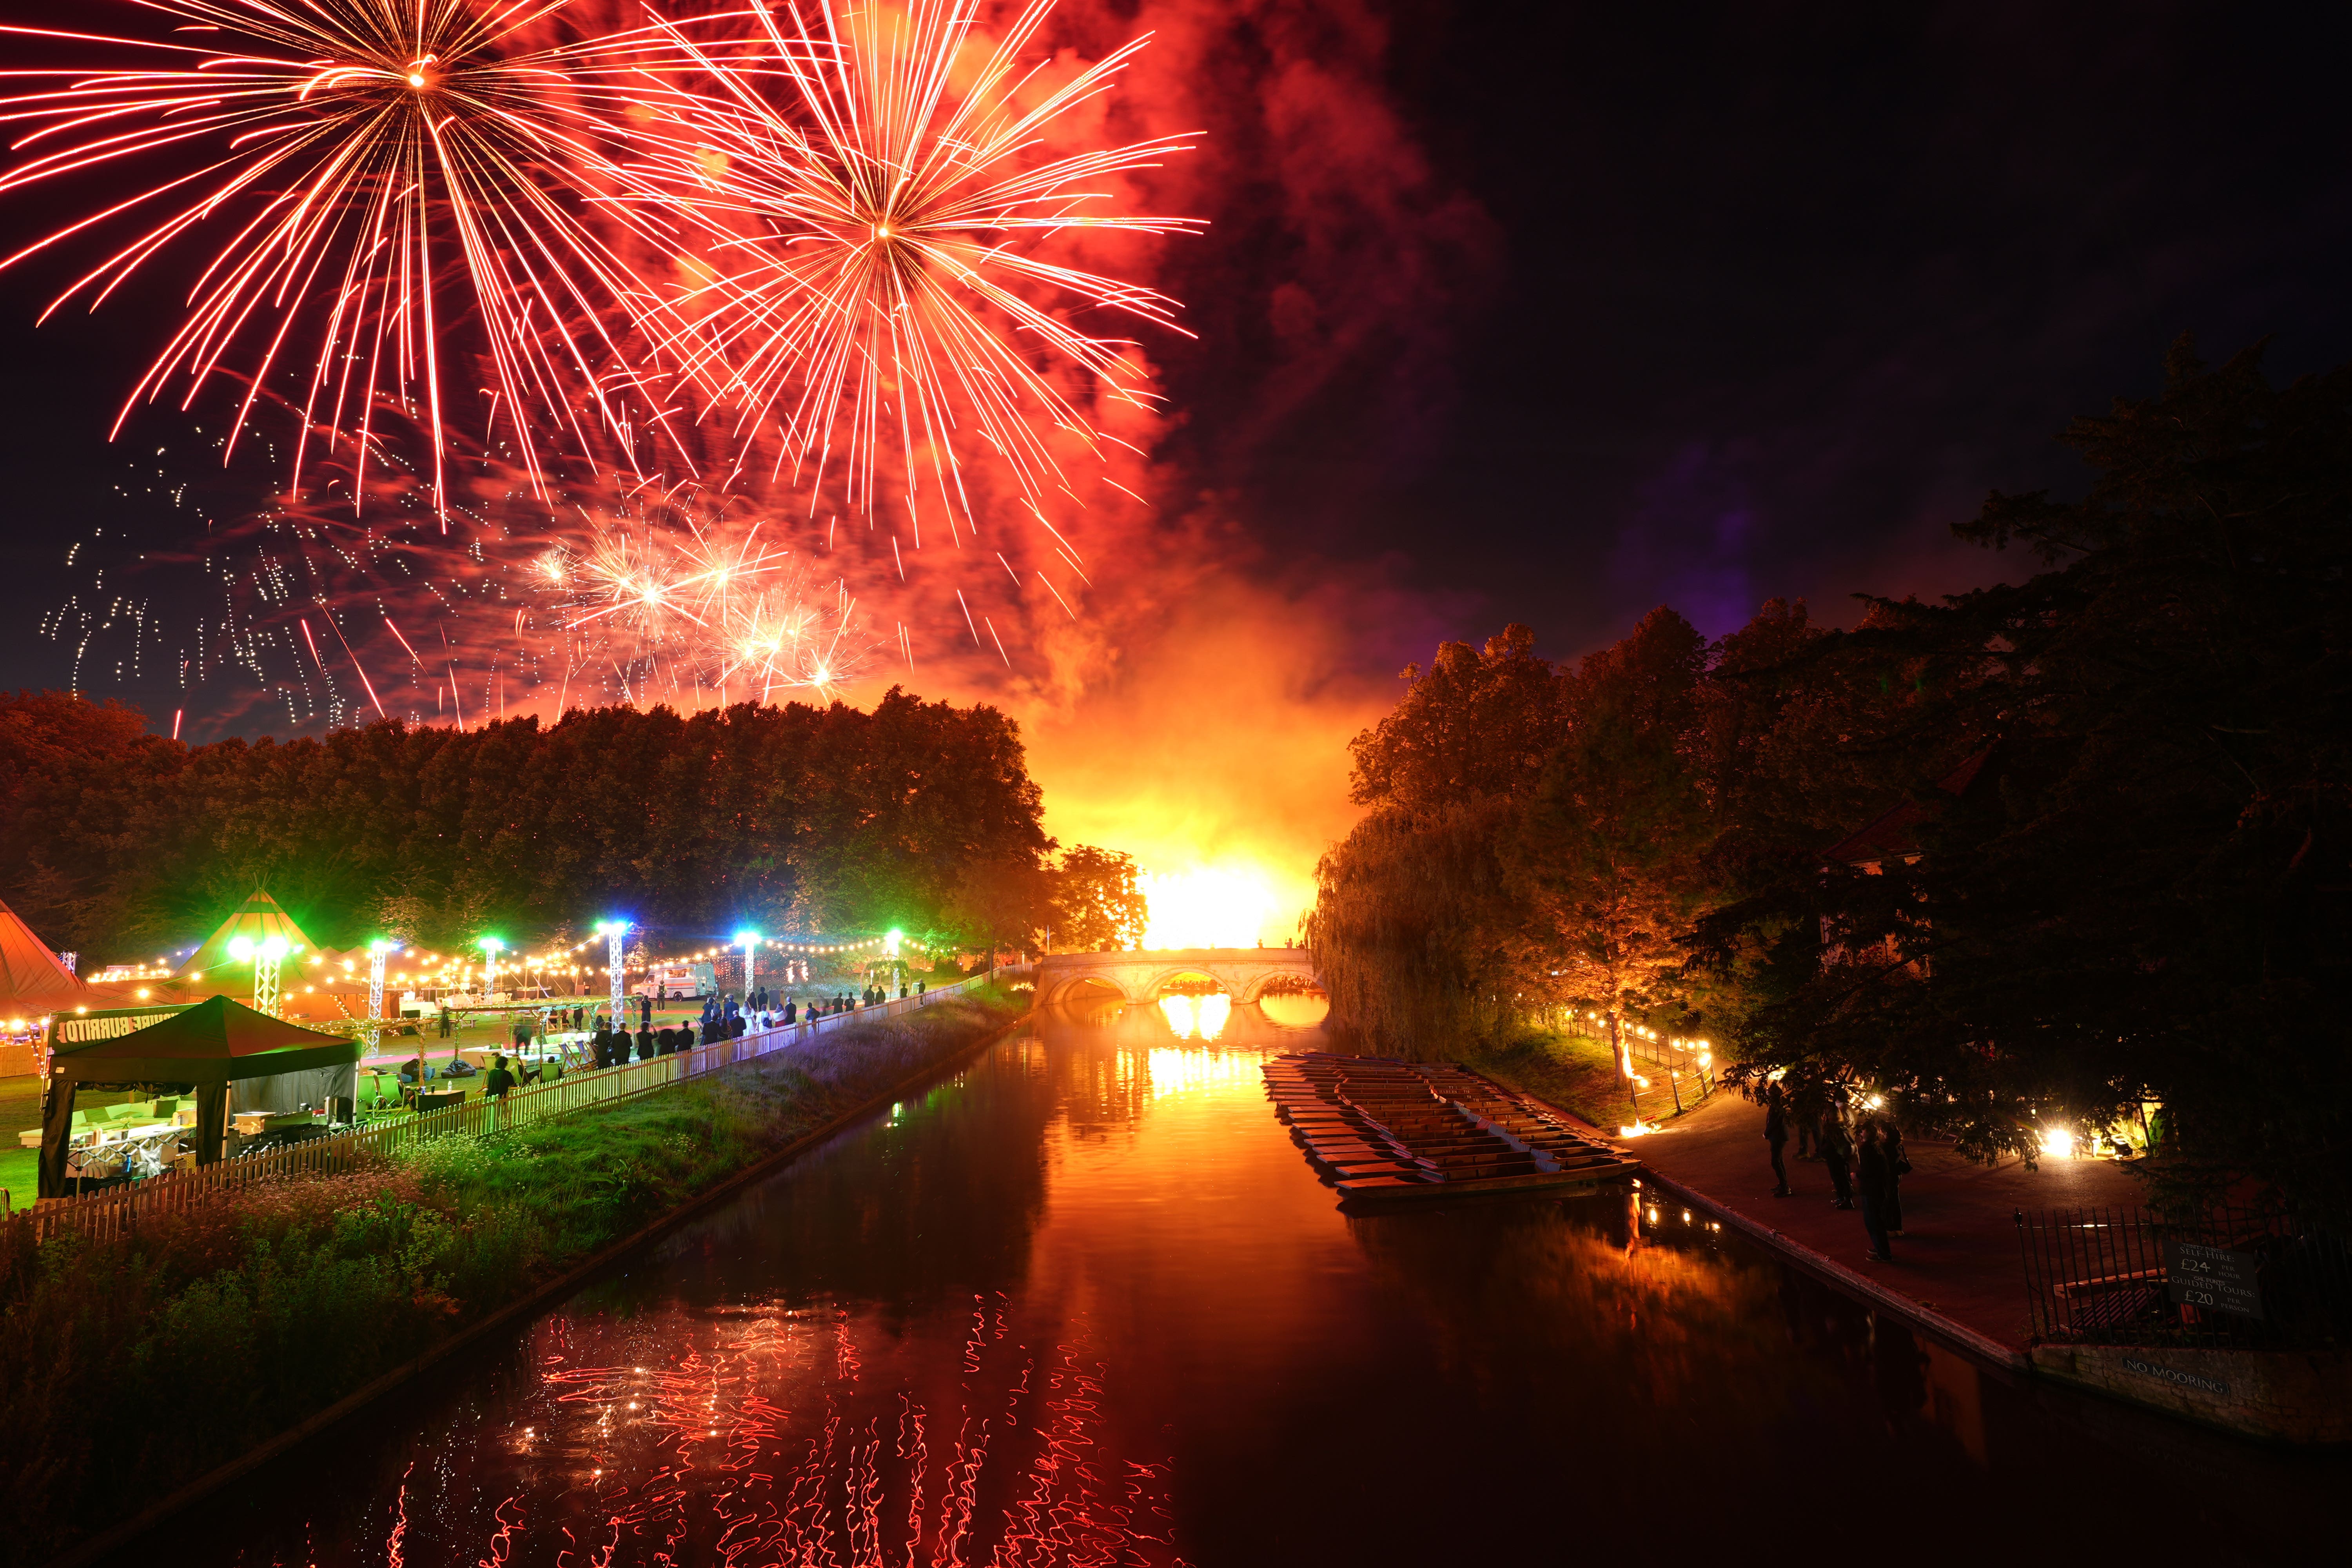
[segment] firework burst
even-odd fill
[[[383,410],[397,407],[427,428],[438,495],[445,426],[459,401],[444,341],[467,313],[492,384],[481,428],[503,432],[537,485],[551,431],[577,450],[590,445],[574,401],[593,410],[588,422],[631,441],[634,417],[613,323],[639,320],[654,293],[585,219],[616,135],[605,112],[631,103],[645,49],[669,47],[643,34],[533,49],[518,41],[542,33],[572,0],[139,0],[141,9],[177,24],[163,40],[11,26],[5,32],[43,46],[123,53],[133,62],[111,69],[12,68],[0,77],[30,89],[0,100],[0,122],[23,127],[14,145],[34,155],[0,177],[0,193],[19,192],[85,172],[161,167],[164,176],[0,260],[5,268],[120,220],[135,235],[65,289],[48,310],[86,296],[95,309],[167,249],[213,237],[178,326],[126,399],[122,416],[184,376],[190,400],[216,374],[246,382],[235,429],[275,383],[304,416],[296,474],[314,439],[366,452]],[[443,298],[444,279],[461,280],[464,299]]]
[[[689,682],[695,693],[769,701],[784,692],[830,698],[864,671],[870,656],[855,601],[844,582],[821,583],[788,551],[761,542],[764,521],[725,519],[722,505],[695,495],[625,498],[586,515],[590,531],[576,543],[554,543],[538,557],[535,584],[553,606],[551,621],[565,643],[565,669],[574,673],[609,665],[625,694]]]
[[[914,0],[902,9],[818,1],[805,8],[758,9],[765,58],[725,60],[673,27],[666,34],[709,85],[659,103],[656,153],[635,173],[688,232],[699,232],[703,278],[677,304],[691,325],[666,342],[689,379],[742,411],[747,429],[772,422],[811,502],[836,475],[846,510],[869,516],[885,485],[897,483],[919,549],[925,476],[951,530],[973,521],[966,444],[976,438],[1008,465],[1030,512],[1046,489],[1067,486],[1049,437],[1060,430],[1098,455],[1105,438],[1088,411],[1099,399],[1150,402],[1131,341],[1090,335],[1073,318],[1105,310],[1172,328],[1176,302],[1154,291],[1051,258],[1050,241],[1090,229],[1162,235],[1196,228],[1195,221],[1105,211],[1108,184],[1189,145],[1179,136],[1055,157],[1039,151],[1064,116],[1108,91],[1146,37],[1057,84],[1024,58],[1053,4],[1031,0],[992,46],[975,32],[981,8],[971,0]]]

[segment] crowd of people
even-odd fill
[[[698,1022],[655,1026],[656,995],[646,994],[623,1000],[617,1019],[585,1004],[554,1011],[537,1021],[520,1017],[513,1026],[513,1059],[504,1053],[494,1054],[483,1082],[486,1095],[502,1100],[513,1089],[562,1077],[565,1058],[560,1054],[543,1054],[536,1063],[526,1058],[536,1030],[549,1026],[587,1035],[586,1050],[595,1068],[604,1068],[693,1050],[699,1045],[740,1037],[749,1030],[790,1026],[881,1005],[892,999],[888,987],[871,983],[859,993],[844,992],[803,1003],[763,986],[741,998],[727,993],[705,999]],[[404,1093],[412,1095],[431,1079],[471,1078],[480,1071],[460,1057],[442,1068],[427,1064],[422,1051],[400,1067],[397,1077]],[[898,999],[927,994],[927,983],[900,981],[896,993]],[[444,1008],[439,1027],[443,1038],[453,1034],[452,1014]]]
[[[1891,1237],[1904,1233],[1899,1179],[1911,1171],[1899,1126],[1893,1116],[1854,1116],[1842,1097],[1817,1092],[1797,1100],[1786,1096],[1776,1081],[1767,1090],[1764,1132],[1776,1183],[1773,1197],[1791,1196],[1783,1151],[1794,1125],[1800,1161],[1819,1161],[1830,1177],[1835,1208],[1853,1211],[1859,1196],[1861,1219],[1869,1243],[1869,1261],[1892,1261]]]

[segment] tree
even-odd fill
[[[1139,868],[1129,855],[1078,845],[1064,852],[1052,874],[1049,915],[1054,943],[1070,952],[1100,952],[1141,945],[1149,918],[1149,904],[1140,888]]]
[[[1427,671],[1411,665],[1402,673],[1408,690],[1394,710],[1349,742],[1354,763],[1351,795],[1358,804],[1414,812],[1443,809],[1476,797],[1522,795],[1533,787],[1546,757],[1566,731],[1560,688],[1550,663],[1535,656],[1533,631],[1514,623],[1477,650],[1462,642],[1443,643]]]
[[[1030,859],[974,860],[965,866],[941,912],[942,924],[961,942],[988,950],[992,969],[999,948],[1023,946],[1044,923],[1051,906],[1051,875]]]
[[[688,716],[665,709],[572,710],[551,727],[526,718],[457,731],[387,722],[289,742],[236,740],[192,748],[144,734],[133,710],[104,709],[59,693],[0,700],[0,725],[37,765],[0,784],[0,860],[47,940],[98,953],[150,953],[206,929],[257,884],[267,885],[321,942],[345,947],[375,933],[389,912],[426,945],[449,948],[491,926],[523,931],[616,913],[690,945],[748,923],[772,929],[924,929],[935,924],[972,864],[1036,864],[1050,847],[1015,725],[994,709],[923,702],[894,688],[873,708],[741,705]]]
[[[1626,1017],[1678,999],[1684,941],[1709,890],[1703,865],[1713,827],[1703,771],[1700,689],[1706,668],[1706,640],[1675,611],[1660,606],[1621,643],[1587,657],[1568,686],[1569,732],[1554,752],[1505,852],[1513,885],[1526,899],[1547,955],[1547,989],[1559,998],[1601,1013],[1624,1079],[1633,1079]]]
[[[1388,810],[1370,813],[1318,866],[1318,899],[1307,922],[1307,940],[1339,1027],[1377,1051],[1415,1058],[1447,1059],[1465,1043],[1490,1040],[1523,1015],[1530,974],[1523,904],[1515,897],[1497,853],[1515,816],[1509,800],[1489,795],[1414,814]]]
[[[1919,858],[1869,878],[1811,868],[1714,923],[1716,934],[1772,912],[1787,935],[1763,978],[1771,994],[1742,1045],[1749,1069],[1859,1074],[1934,1101],[1975,1147],[2032,1152],[2051,1124],[2095,1128],[2137,1120],[2143,1104],[2160,1100],[2178,1136],[2164,1160],[2172,1177],[2204,1191],[2249,1172],[2312,1205],[2341,1211],[2352,1198],[2341,1048],[2351,1036],[2352,687],[2341,675],[2352,631],[2352,365],[2273,390],[2260,374],[2260,346],[2209,371],[2184,339],[2168,358],[2163,393],[2074,423],[2065,437],[2095,471],[2080,501],[1995,493],[1960,535],[1993,547],[2024,543],[2056,569],[1931,606],[1882,603],[1874,654],[1884,669],[1921,671],[1924,722],[1958,746],[1999,739],[1972,784],[1956,795],[1920,786]]]
[[[1352,797],[1373,809],[1318,866],[1318,897],[1306,932],[1331,999],[1334,1023],[1379,1048],[1408,1056],[1446,1055],[1463,1040],[1489,1038],[1521,1014],[1527,987],[1523,923],[1497,854],[1519,799],[1535,788],[1546,756],[1566,731],[1560,683],[1550,663],[1535,656],[1533,632],[1515,624],[1477,649],[1455,641],[1441,645],[1428,670],[1406,668],[1407,690],[1394,710],[1352,741]]]

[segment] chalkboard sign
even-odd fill
[[[2163,1245],[2171,1302],[2238,1314],[2263,1319],[2257,1258],[2250,1254],[2167,1239]]]

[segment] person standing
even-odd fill
[[[508,1058],[502,1054],[493,1054],[492,1067],[485,1080],[485,1092],[489,1098],[502,1101],[516,1086],[516,1078],[508,1066]]]
[[[1866,1257],[1871,1262],[1892,1262],[1885,1216],[1894,1180],[1887,1154],[1875,1121],[1864,1120],[1861,1124],[1857,1163],[1863,1221],[1871,1248]]]
[[[1842,1117],[1833,1107],[1822,1112],[1816,1138],[1818,1156],[1829,1172],[1835,1194],[1834,1207],[1850,1211],[1853,1206],[1851,1173],[1853,1151]]]
[[[1880,1120],[1881,1139],[1888,1167],[1883,1218],[1885,1231],[1889,1236],[1904,1234],[1904,1222],[1899,1193],[1899,1178],[1909,1173],[1912,1168],[1906,1153],[1901,1131],[1895,1119],[1890,1116]]]
[[[1777,1081],[1769,1086],[1767,1092],[1765,1122],[1763,1135],[1769,1150],[1769,1161],[1775,1176],[1776,1184],[1771,1195],[1781,1198],[1790,1195],[1784,1162],[1783,1150],[1788,1138],[1787,1120],[1782,1092]]]
[[[797,1022],[797,1004],[791,998],[787,996],[782,1012],[782,1022],[787,1027],[792,1026]]]
[[[655,1058],[656,1043],[653,1031],[648,1026],[640,1028],[635,1037],[636,1057],[639,1061],[649,1061]]]
[[[600,1016],[597,1020],[597,1026],[592,1037],[592,1045],[595,1067],[600,1069],[611,1066],[612,1032]]]

